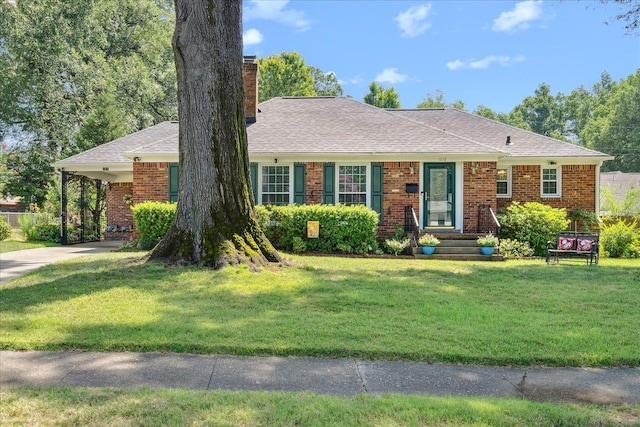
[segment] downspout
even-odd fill
[[[600,162],[596,165],[595,188],[596,193],[595,196],[595,212],[599,222],[600,222],[600,170],[603,163],[603,161],[598,161]]]

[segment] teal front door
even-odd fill
[[[424,182],[422,197],[423,195],[423,219],[425,228],[432,227],[454,227],[455,215],[455,163],[425,163],[423,180]]]

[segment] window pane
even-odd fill
[[[366,166],[339,166],[338,187],[338,202],[347,205],[362,204],[366,204]]]
[[[284,205],[289,204],[289,166],[262,166],[262,195],[261,200],[263,204]]]
[[[508,194],[508,183],[505,181],[501,181],[497,182],[497,194],[502,195],[504,195]]]
[[[555,182],[543,182],[543,194],[557,194],[557,183]]]

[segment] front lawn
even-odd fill
[[[36,242],[26,241],[22,234],[19,230],[14,229],[11,236],[6,240],[0,242],[0,253],[12,252],[15,251],[45,247],[54,246],[59,246],[59,243],[45,242]]]
[[[640,420],[640,405],[601,406],[589,405],[562,405],[547,403],[536,403],[524,400],[386,395],[382,396],[360,395],[354,398],[324,396],[307,393],[206,391],[176,390],[133,390],[58,388],[41,389],[22,387],[0,389],[0,417],[5,425],[115,425],[160,426],[209,425],[222,426],[454,426],[610,426],[633,425]]]
[[[290,256],[295,267],[255,274],[242,267],[218,271],[140,263],[140,254],[116,253],[83,257],[52,265],[0,286],[0,349],[83,349],[99,351],[162,351],[221,354],[342,357],[499,365],[600,366],[640,366],[640,260],[602,259],[599,266],[587,266],[577,261],[548,266],[542,260],[510,261],[502,263],[424,261],[420,260]]]

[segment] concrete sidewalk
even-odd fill
[[[41,248],[10,252],[0,254],[0,283],[7,281],[51,263],[86,255],[104,252],[109,252],[120,247],[123,243],[119,241],[100,241],[95,242],[63,246],[57,246]]]
[[[365,393],[380,395],[389,393],[430,395],[481,396],[508,398],[522,398],[538,401],[609,404],[640,403],[640,368],[601,369],[597,368],[510,368],[340,359],[214,356],[148,353],[42,352],[26,352],[0,351],[0,386],[26,385],[131,388],[177,388],[207,390],[307,391],[323,394],[350,396]],[[527,374],[524,386],[519,385],[526,369]]]

